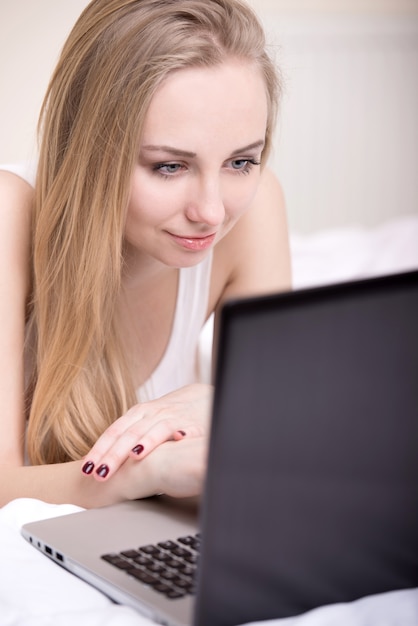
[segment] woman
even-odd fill
[[[281,187],[265,166],[270,147],[279,89],[277,75],[265,49],[263,31],[251,10],[238,0],[93,0],[78,20],[65,45],[47,93],[41,114],[41,139],[35,191],[23,180],[5,171],[0,176],[1,286],[1,388],[0,449],[2,462],[1,503],[23,496],[90,507],[162,492],[178,497],[198,494],[204,474],[211,386],[199,382],[196,366],[197,341],[203,322],[229,298],[277,290],[289,287],[289,256]],[[26,446],[31,466],[23,464],[27,416]]]

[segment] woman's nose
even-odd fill
[[[186,211],[186,215],[189,220],[196,223],[200,223],[212,226],[217,226],[224,221],[225,213],[223,198],[219,182],[209,181],[204,184],[197,186],[192,198],[189,200]]]

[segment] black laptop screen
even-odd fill
[[[219,342],[210,459],[202,521],[204,542],[195,622],[197,626],[229,626],[257,620],[291,616],[325,604],[348,601],[370,594],[418,585],[418,271],[397,275],[229,303],[224,307]]]

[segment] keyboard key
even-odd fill
[[[134,577],[143,583],[149,585],[153,585],[158,583],[157,579],[146,572],[140,569],[133,569],[129,571],[129,575],[133,576]]]
[[[121,558],[120,557],[116,558],[112,555],[105,555],[101,557],[103,560],[107,561],[117,568],[122,569],[128,570],[132,567],[132,563]]]
[[[167,580],[173,580],[177,578],[177,573],[173,571],[169,570],[165,570],[161,572],[160,572],[159,576],[164,579]]]
[[[161,573],[165,569],[163,564],[162,564],[158,562],[154,562],[150,561],[146,566],[146,569],[151,572],[156,573]]]
[[[175,569],[179,569],[183,566],[182,562],[177,559],[170,558],[169,560],[165,561],[165,565],[168,567]]]
[[[184,560],[193,565],[196,565],[198,561],[198,557],[194,555],[184,556]]]
[[[177,546],[174,548],[170,549],[171,553],[175,555],[175,556],[182,557],[184,558],[188,556],[192,556],[192,553],[188,550],[185,549],[178,546]]]
[[[171,554],[172,553],[163,552],[161,551],[160,553],[152,555],[154,557],[153,558],[165,563],[173,558]]]
[[[184,536],[186,537],[181,537],[177,540],[184,545],[190,546],[191,545],[196,541],[195,537],[191,536]]]
[[[119,554],[111,553],[110,554],[106,554],[101,556],[101,560],[102,559],[112,564],[117,561],[120,561],[121,559],[120,555]]]
[[[132,559],[136,564],[144,566],[148,566],[150,564],[154,562],[148,557],[140,554],[140,555]]]
[[[140,554],[137,550],[125,550],[127,551],[122,551],[120,554],[125,557],[131,559],[135,558],[136,557]]]
[[[156,546],[152,545],[148,545],[146,546],[140,547],[140,551],[148,555],[154,555],[159,553],[160,551]]]
[[[184,579],[178,578],[172,581],[174,583],[176,587],[186,589],[190,586],[190,581]]]
[[[166,584],[162,582],[158,582],[153,586],[154,590],[155,590],[161,593],[168,593],[166,592],[172,591],[172,587],[171,587]]]

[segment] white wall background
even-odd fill
[[[294,230],[306,231],[349,224],[360,224],[370,226],[400,214],[418,213],[418,1],[348,0],[286,1],[279,12],[275,0],[253,0],[252,4],[261,12],[284,76],[285,90],[273,164],[285,188],[291,225]]]
[[[372,225],[397,215],[418,212],[418,0],[249,0],[263,18],[272,48],[283,71],[285,90],[272,164],[282,182],[286,193],[290,225],[295,231],[309,231],[351,224]],[[18,162],[27,159],[34,150],[36,121],[44,92],[64,39],[88,0],[0,0],[0,163]]]

